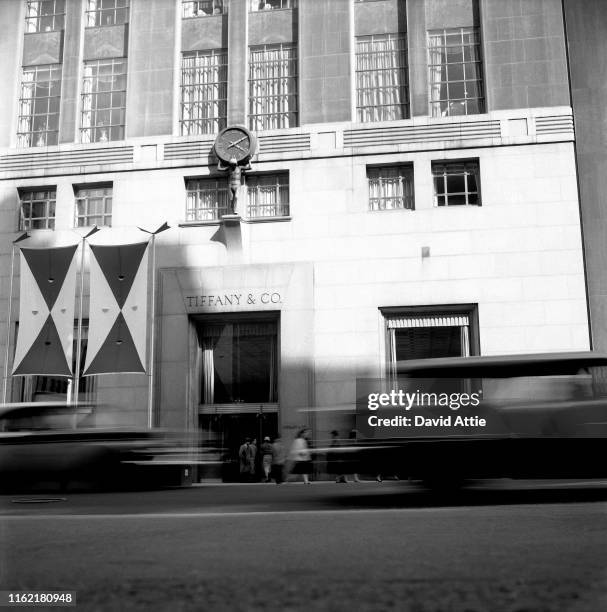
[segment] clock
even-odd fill
[[[215,154],[224,164],[240,164],[246,162],[255,154],[256,148],[256,140],[255,135],[244,126],[237,125],[233,126],[229,126],[220,131],[216,138],[214,145]]]

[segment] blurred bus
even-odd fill
[[[398,363],[395,379],[380,381],[358,380],[356,422],[359,471],[374,474],[397,474],[402,478],[421,480],[432,485],[454,484],[467,479],[506,477],[511,478],[599,478],[607,476],[607,355],[591,352],[445,358],[403,361]],[[391,393],[393,400],[377,408],[379,393]],[[403,406],[398,403],[398,391],[404,400]]]

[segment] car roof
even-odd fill
[[[37,416],[64,414],[87,414],[91,412],[93,408],[91,404],[81,403],[74,405],[69,405],[64,402],[52,402],[25,402],[4,404],[0,404],[0,419],[11,418],[21,418]]]
[[[572,352],[484,356],[422,359],[418,360],[401,360],[396,363],[397,372],[412,377],[458,377],[463,376],[497,378],[575,374],[582,368],[607,366],[607,354],[590,351]]]

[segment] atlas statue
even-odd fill
[[[241,185],[243,173],[251,169],[250,159],[256,152],[256,140],[255,135],[243,126],[228,126],[218,134],[214,146],[214,150],[218,160],[217,170],[228,172],[229,203],[230,214],[235,215],[237,210],[238,192]]]

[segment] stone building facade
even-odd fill
[[[73,243],[93,222],[104,228],[92,240],[109,243],[138,240],[138,226],[151,229],[167,221],[172,229],[157,236],[153,422],[157,425],[216,433],[231,448],[245,435],[290,437],[305,424],[319,440],[333,428],[349,431],[357,376],[386,377],[397,360],[417,357],[585,350],[590,344],[574,135],[562,1],[558,0],[208,0],[48,0],[39,2],[0,0],[0,80],[6,85],[0,101],[0,343],[13,342],[15,315],[6,334],[12,241],[25,228],[35,244]],[[238,123],[256,132],[259,146],[239,191],[239,223],[226,223],[226,176],[218,170],[211,146],[219,129]],[[148,375],[97,376],[82,388],[88,398],[117,407],[122,423],[147,423]],[[51,390],[49,381],[12,379],[12,399],[66,394],[66,386]]]

